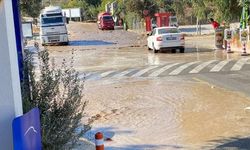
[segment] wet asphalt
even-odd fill
[[[107,143],[107,149],[119,149],[126,150],[139,149],[137,150],[148,149],[227,149],[231,148],[236,149],[250,149],[249,141],[250,129],[250,119],[247,107],[250,106],[250,56],[243,57],[238,53],[227,54],[224,50],[215,50],[213,43],[214,39],[212,35],[197,36],[187,36],[185,40],[186,46],[186,51],[184,54],[167,52],[167,51],[155,54],[147,50],[146,43],[146,36],[142,34],[138,34],[121,30],[109,31],[101,31],[96,28],[95,24],[72,23],[68,26],[71,41],[69,46],[52,46],[48,47],[52,57],[54,57],[58,65],[64,59],[69,60],[74,58],[74,68],[80,73],[80,77],[86,80],[85,85],[86,98],[90,103],[87,109],[89,117],[98,114],[102,117],[97,118],[93,125],[93,129],[98,130],[115,132],[116,134],[112,142]],[[120,133],[124,130],[129,131],[125,134]]]

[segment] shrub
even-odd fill
[[[23,82],[22,89],[24,112],[28,111],[32,108],[37,107],[40,109],[41,117],[41,125],[42,137],[43,149],[53,150],[54,149],[66,149],[66,146],[71,145],[78,141],[79,137],[82,136],[85,131],[81,130],[82,131],[76,134],[76,130],[80,125],[81,120],[83,116],[83,112],[87,102],[82,100],[83,96],[83,90],[84,86],[83,81],[80,81],[78,77],[78,73],[73,69],[72,65],[68,68],[64,60],[61,69],[56,69],[55,65],[51,62],[49,58],[49,54],[47,49],[40,51],[38,56],[40,61],[40,69],[37,77],[35,73],[36,70],[32,62],[33,58],[33,54],[27,51],[25,53],[26,56],[24,62],[24,66],[25,78]],[[71,63],[71,65],[73,61],[73,57]]]
[[[141,20],[140,16],[137,14],[133,12],[128,12],[125,17],[125,19],[129,29],[133,29],[133,23],[134,21],[138,21]]]

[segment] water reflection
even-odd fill
[[[70,41],[69,44],[71,46],[97,46],[108,45],[112,45],[116,43],[114,43],[105,41],[97,40],[80,40],[78,41]]]
[[[152,53],[149,53],[148,56],[148,64],[151,65],[160,65],[160,61],[159,56]]]

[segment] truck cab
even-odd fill
[[[69,42],[68,37],[68,33],[65,20],[65,16],[63,16],[62,10],[60,7],[56,6],[49,6],[51,7],[47,7],[41,12],[40,17],[40,38],[42,45],[53,44],[60,44],[67,45]]]

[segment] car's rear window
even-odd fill
[[[113,20],[112,16],[103,16],[103,20],[108,21],[112,21]]]
[[[171,33],[180,33],[180,30],[176,28],[165,28],[161,29],[158,29],[158,34],[162,34]]]

